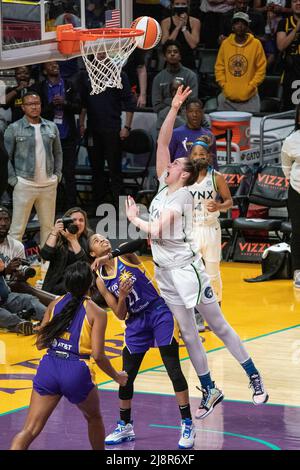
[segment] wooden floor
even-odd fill
[[[300,291],[293,290],[292,281],[275,281],[249,284],[242,280],[260,274],[260,267],[252,264],[222,263],[223,293],[222,308],[225,316],[243,340],[257,367],[261,372],[270,397],[269,405],[286,407],[287,411],[300,406]],[[42,354],[34,348],[34,337],[24,337],[5,332],[0,332],[0,429],[2,420],[7,415],[21,410],[28,406],[31,389],[31,381]],[[251,392],[248,386],[248,380],[243,370],[212,332],[203,333],[205,347],[208,353],[209,364],[214,380],[223,391],[228,401],[251,402]],[[148,394],[173,395],[172,389],[157,350],[152,349],[146,356],[135,384],[135,391]],[[123,325],[110,311],[106,339],[106,352],[115,367],[120,370],[123,330]],[[198,380],[188,358],[185,347],[181,345],[180,352],[183,370],[188,381],[191,397],[199,398],[199,392],[196,388]],[[100,390],[116,390],[118,386],[103,373],[97,370],[97,380]],[[150,258],[145,258],[148,269],[153,272],[153,266]],[[117,409],[110,412],[117,416]],[[300,417],[296,427],[300,429]]]

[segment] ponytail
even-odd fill
[[[63,333],[67,331],[73,320],[84,298],[73,297],[64,307],[60,313],[54,316],[52,320],[39,330],[37,334],[37,339],[36,343],[41,349],[50,347],[52,343],[55,338],[59,338]]]
[[[197,180],[199,176],[199,173],[201,169],[201,161],[199,160],[186,159],[184,167],[184,171],[188,172],[190,174],[189,175],[185,183],[185,186],[189,186],[194,184]]]
[[[37,334],[37,339],[36,343],[41,349],[50,347],[54,339],[59,337],[68,330],[88,291],[93,282],[93,275],[89,264],[85,262],[77,262],[68,267],[65,276],[65,284],[67,291],[71,293],[72,297],[59,314],[55,315],[52,320],[39,330]]]

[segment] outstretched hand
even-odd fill
[[[180,86],[179,86],[175,95],[172,101],[172,102],[171,106],[174,108],[178,111],[182,105],[186,100],[188,97],[192,92],[191,88],[188,85],[185,89],[183,85],[182,85]]]
[[[129,221],[131,221],[136,217],[139,215],[139,209],[134,200],[131,196],[128,196],[126,201],[125,202],[126,210],[126,214]]]

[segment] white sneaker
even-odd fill
[[[293,284],[295,288],[300,289],[300,270],[295,270],[294,273],[294,279]]]
[[[135,435],[133,427],[134,426],[130,423],[126,424],[126,426],[124,420],[121,420],[117,422],[117,426],[114,431],[105,438],[105,444],[110,445],[112,445],[121,444],[121,443],[135,440]]]
[[[194,444],[194,441],[196,434],[192,420],[188,418],[181,420],[181,437],[178,443],[178,447],[181,449],[188,449],[193,448]]]
[[[224,396],[221,390],[214,386],[215,387],[206,389],[201,389],[202,393],[203,393],[203,397],[199,406],[197,410],[196,409],[195,418],[198,419],[203,419],[209,415],[213,410],[215,406],[223,400]],[[198,388],[199,390],[199,387],[195,387]],[[214,385],[214,381],[213,384]]]
[[[252,400],[255,405],[259,405],[267,402],[269,397],[267,392],[265,391],[264,387],[263,382],[259,374],[252,374],[250,377],[250,382],[249,387],[252,388],[253,392]]]

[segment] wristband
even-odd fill
[[[183,26],[181,29],[182,33],[183,32],[187,31],[187,26]]]
[[[131,127],[130,127],[126,125],[123,127],[129,131],[131,131]]]
[[[52,233],[49,234],[55,237],[57,237],[59,235]]]

